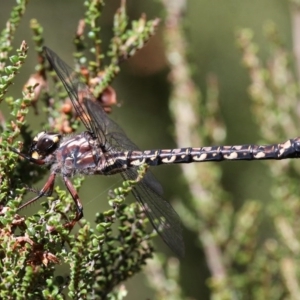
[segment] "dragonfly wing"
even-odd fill
[[[88,99],[84,99],[84,103],[87,111],[90,117],[93,121],[96,129],[95,134],[98,138],[102,140],[109,152],[114,153],[122,151],[133,150],[137,150],[138,148],[127,136],[124,131],[120,127],[120,126],[111,119],[107,115],[99,103],[92,101]]]
[[[82,83],[78,74],[63,61],[49,48],[44,47],[44,51],[49,62],[52,67],[56,72],[68,93],[76,112],[87,129],[98,141],[103,152],[116,153],[121,151],[138,150],[138,147],[129,139],[121,128],[112,120],[107,115],[100,104],[96,102],[94,97],[86,84]],[[137,200],[143,207],[153,226],[157,231],[168,246],[181,258],[184,254],[184,245],[182,235],[182,231],[180,218],[170,204],[162,198],[163,191],[162,187],[150,172],[147,172],[142,180],[133,188],[133,194]],[[126,179],[134,180],[138,177],[137,168],[130,168],[121,174]]]
[[[134,196],[144,209],[153,226],[165,242],[179,257],[183,257],[184,253],[184,244],[182,234],[181,222],[179,217],[173,208],[162,196],[163,190],[159,182],[155,178],[149,170],[140,182],[135,187],[132,192]],[[99,111],[97,108],[98,104],[87,100],[86,107],[88,112],[96,124],[95,126],[100,128],[103,132],[105,129],[105,135],[107,146],[111,153],[127,150],[138,150],[138,147],[130,140],[119,126],[112,120],[108,118],[103,110]],[[127,180],[133,180],[138,177],[137,168],[131,168],[120,174]]]
[[[169,202],[163,199],[162,195],[160,193],[160,187],[158,191],[156,184],[160,185],[155,179],[153,175],[148,171],[144,177],[133,189],[132,193],[143,208],[151,223],[164,241],[174,252],[179,257],[183,257],[185,250],[182,232],[181,221],[178,215]],[[130,179],[132,180],[137,178],[137,169],[129,169],[121,175],[126,179]]]
[[[95,129],[94,124],[91,119],[87,117],[86,111],[82,104],[80,103],[79,99],[80,97],[93,99],[94,97],[86,84],[82,83],[78,74],[61,59],[59,57],[57,54],[47,47],[44,47],[44,52],[48,61],[50,65],[55,71],[57,75],[63,84],[69,96],[76,113],[80,118],[82,122],[86,128],[90,133],[94,133],[96,128]],[[103,108],[99,105],[101,109]]]

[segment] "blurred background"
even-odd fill
[[[201,97],[205,99],[207,95],[207,78],[213,74],[218,79],[220,114],[227,132],[224,144],[245,144],[262,142],[259,132],[259,127],[256,123],[252,113],[248,90],[250,79],[247,71],[242,65],[242,55],[237,46],[236,33],[239,28],[249,28],[253,30],[255,43],[259,46],[260,57],[264,59],[268,56],[269,46],[264,34],[264,27],[270,22],[275,23],[282,42],[287,48],[292,49],[291,16],[291,4],[287,1],[265,0],[241,1],[237,0],[227,1],[218,1],[188,0],[186,4],[186,9],[182,21],[187,42],[187,52],[194,82],[201,91]],[[169,108],[170,87],[169,76],[169,68],[165,53],[163,36],[165,12],[160,1],[127,0],[127,11],[131,19],[138,19],[143,12],[149,18],[162,18],[160,28],[144,49],[121,66],[121,73],[113,83],[120,105],[113,108],[112,118],[121,126],[130,138],[142,149],[171,148],[177,147],[174,137],[174,126]],[[37,63],[29,23],[32,18],[36,18],[44,28],[45,44],[72,66],[73,38],[79,19],[83,17],[83,1],[66,0],[62,1],[30,0],[27,11],[14,41],[16,48],[24,39],[29,45],[29,58],[15,82],[12,96],[21,98],[21,90]],[[263,162],[225,162],[220,165],[222,174],[220,183],[231,198],[234,207],[237,211],[247,199],[256,199],[264,205],[272,201],[269,174]],[[196,299],[209,299],[209,292],[206,281],[210,273],[203,250],[196,234],[185,228],[184,235],[186,246],[186,256],[180,262],[180,282],[186,296]],[[80,193],[84,206],[85,218],[93,221],[95,209],[100,211],[108,208],[106,197],[108,189],[118,186],[120,180],[119,176],[108,178],[92,176],[86,180]],[[183,203],[189,200],[190,194],[179,166],[159,166],[152,170],[163,186],[165,198],[171,202],[175,200]],[[112,35],[112,25],[113,15],[120,4],[119,0],[111,0],[106,3],[102,17],[101,35],[103,51],[107,50],[108,42]],[[129,299],[152,299],[153,293],[141,272],[125,284],[129,291]],[[0,21],[1,28],[5,27],[5,22],[13,4],[12,0],[1,0]],[[40,132],[43,119],[43,112],[38,117],[29,118],[31,127],[35,133]],[[172,254],[162,242],[160,238],[156,238],[157,249],[172,257]],[[260,231],[261,237],[270,235],[268,221]],[[182,147],[191,146],[195,147],[212,145],[178,145]],[[189,100],[183,98],[182,102]]]

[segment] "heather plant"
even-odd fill
[[[38,191],[33,186],[48,175],[48,170],[30,163],[11,151],[12,147],[22,152],[29,148],[36,130],[31,127],[30,112],[37,116],[43,113],[46,117],[42,127],[47,130],[70,135],[80,130],[80,123],[61,83],[45,60],[42,49],[44,45],[50,46],[44,32],[44,21],[37,16],[29,22],[35,47],[28,48],[28,40],[16,46],[14,40],[26,12],[32,8],[26,6],[30,1],[20,0],[15,3],[0,36],[0,94],[1,110],[6,106],[9,114],[0,114],[1,137],[0,158],[0,299],[132,299],[126,287],[127,280],[143,270],[156,299],[192,299],[188,286],[193,280],[192,272],[199,269],[199,260],[194,261],[186,273],[183,261],[173,256],[169,258],[158,252],[152,241],[156,235],[139,205],[128,201],[127,196],[147,171],[147,166],[141,166],[137,178],[119,183],[118,187],[101,196],[111,208],[104,210],[95,208],[94,220],[81,219],[72,230],[65,224],[74,219],[75,211],[73,200],[67,191],[57,185],[52,196],[42,198],[39,204],[32,207],[33,213],[17,209],[32,194]],[[206,274],[204,281],[211,299],[298,299],[300,295],[298,262],[299,238],[299,166],[295,160],[264,162],[264,168],[270,179],[270,200],[266,205],[262,199],[249,199],[236,206],[230,194],[223,187],[221,164],[210,163],[181,165],[181,180],[185,182],[188,201],[175,201],[175,209],[204,256],[206,267],[199,271]],[[83,14],[70,38],[73,43],[74,68],[89,87],[105,111],[113,115],[119,98],[127,102],[112,85],[122,70],[123,63],[143,49],[153,35],[163,36],[165,57],[168,68],[169,94],[169,112],[172,118],[172,130],[177,147],[191,146],[195,147],[225,144],[227,131],[221,112],[219,79],[213,74],[208,75],[204,93],[194,79],[193,56],[184,17],[187,1],[160,0],[160,4],[164,14],[149,20],[145,14],[131,21],[124,0],[120,1],[114,15],[109,43],[105,47],[100,37],[101,29],[99,21],[103,16],[104,4],[110,5],[110,1],[89,0],[83,2]],[[242,28],[236,31],[236,42],[242,62],[249,74],[249,95],[251,99],[251,113],[256,123],[261,144],[279,143],[299,135],[299,110],[298,55],[296,46],[294,56],[282,40],[275,25],[268,21],[263,31],[269,46],[267,57],[263,59],[251,28]],[[29,52],[36,54],[36,65],[18,98],[10,96],[17,75],[21,74]],[[79,176],[72,179],[75,189],[81,193],[84,177]],[[298,14],[297,1],[291,1],[291,14],[296,21]],[[300,36],[294,25],[294,37]],[[272,230],[264,231],[267,222]],[[187,251],[187,259],[192,255]]]

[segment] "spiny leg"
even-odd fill
[[[76,190],[69,179],[65,176],[63,176],[63,180],[74,201],[76,208],[76,215],[73,221],[69,222],[63,226],[71,230],[77,222],[78,221],[83,217],[83,207],[81,203],[80,199]],[[56,175],[56,173],[52,173],[43,187],[40,191],[38,191],[32,188],[26,188],[29,190],[33,192],[37,192],[39,194],[38,195],[24,204],[19,207],[18,210],[20,210],[24,208],[33,203],[39,199],[44,196],[50,196],[53,192]]]
[[[27,185],[24,186],[24,187],[26,190],[35,194],[40,194],[41,190],[36,188],[31,187]],[[46,192],[43,196],[47,197],[52,195],[53,190],[50,190]]]
[[[28,201],[22,205],[18,208],[18,211],[24,208],[33,203],[42,197],[46,195],[49,196],[52,194],[54,186],[56,175],[55,173],[51,173],[51,174],[43,187],[38,193],[38,195],[32,199]]]
[[[63,180],[68,190],[72,197],[76,207],[76,215],[73,221],[69,222],[69,223],[64,225],[65,227],[69,227],[71,230],[77,222],[83,217],[83,207],[80,200],[79,196],[71,181],[70,181],[68,177],[64,176],[63,175]]]

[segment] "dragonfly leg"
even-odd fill
[[[68,177],[64,176],[63,175],[63,180],[74,201],[76,208],[76,215],[74,220],[72,221],[75,223],[80,220],[83,216],[83,207],[80,200],[79,196],[76,190],[71,182]]]
[[[54,173],[52,173],[49,177],[47,181],[41,190],[39,191],[37,196],[30,200],[25,203],[18,208],[18,210],[20,210],[24,208],[33,203],[42,197],[46,195],[46,196],[50,196],[52,194],[54,186],[56,174]],[[33,192],[33,189],[32,190]]]
[[[26,190],[31,192],[35,194],[40,194],[41,191],[38,189],[31,187],[27,185],[24,186]],[[48,190],[48,192],[47,190],[43,196],[47,197],[52,195],[53,190]]]

